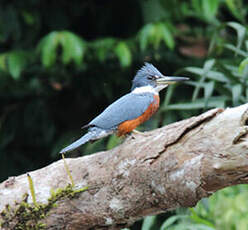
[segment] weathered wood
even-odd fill
[[[248,104],[238,107],[229,109],[213,109],[199,116],[171,124],[162,128],[147,132],[145,136],[137,134],[127,138],[125,142],[112,150],[74,159],[66,159],[74,179],[77,188],[81,188],[87,185],[89,189],[73,198],[59,199],[56,204],[41,222],[45,224],[47,229],[119,229],[130,225],[135,221],[144,216],[165,212],[180,206],[187,207],[193,206],[202,198],[208,196],[217,190],[228,186],[248,182],[248,143],[247,139],[248,127]],[[52,189],[64,187],[70,182],[64,168],[62,159],[44,168],[29,173],[34,181],[37,202],[46,203]],[[11,178],[0,184],[0,210],[5,210],[5,205],[16,206],[15,202],[21,202],[25,193],[30,194],[26,174],[17,177]],[[31,203],[31,195],[26,200]]]

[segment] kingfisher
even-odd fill
[[[145,63],[143,67],[139,70],[137,72],[132,82],[131,92],[123,96],[111,104],[99,115],[82,128],[88,128],[88,132],[82,137],[60,151],[61,155],[71,151],[90,141],[94,141],[110,135],[114,133],[118,136],[126,135],[135,130],[135,128],[146,121],[158,110],[160,101],[159,92],[171,84],[188,80],[190,79],[186,77],[165,76],[155,67],[149,63]]]

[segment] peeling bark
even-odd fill
[[[156,214],[174,209],[180,206],[187,207],[192,207],[202,198],[210,195],[217,190],[232,185],[248,182],[248,128],[247,124],[248,116],[248,104],[245,105],[230,109],[213,109],[199,116],[171,124],[167,126],[145,133],[145,136],[137,134],[126,139],[124,143],[109,151],[101,152],[95,154],[74,159],[66,159],[74,179],[77,188],[89,186],[88,190],[79,194],[72,199],[66,198],[58,200],[56,204],[41,222],[45,224],[47,229],[120,229],[130,225],[144,216]],[[50,195],[50,189],[63,188],[70,182],[65,170],[62,159],[44,168],[29,173],[34,181],[37,202],[46,203]],[[27,202],[32,203],[26,175],[12,177],[0,184],[0,210],[4,210],[6,205],[15,206],[17,202],[21,202],[25,193],[29,194]]]

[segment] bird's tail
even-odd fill
[[[77,148],[89,141],[91,140],[94,135],[94,133],[90,132],[87,133],[79,139],[74,142],[68,146],[64,148],[60,151],[61,154],[65,154],[64,153],[72,151]]]
[[[87,133],[79,139],[78,140],[74,142],[70,145],[64,148],[59,152],[62,154],[63,154],[67,152],[70,152],[84,144],[88,142],[93,140],[97,140],[105,136],[107,136],[112,133],[111,131],[111,133],[99,128],[95,127],[89,129],[88,133]]]

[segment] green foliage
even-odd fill
[[[172,226],[173,224],[179,220],[182,220],[188,217],[187,215],[175,215],[173,216],[172,216],[165,221],[162,225],[160,229],[163,230],[165,230]],[[178,227],[179,229],[181,228],[179,227]],[[179,226],[181,225],[176,225]]]
[[[151,230],[156,221],[156,216],[148,216],[146,217],[145,217],[143,222],[141,230]]]
[[[13,78],[13,79],[17,79],[20,77],[21,73],[28,63],[29,53],[24,51],[20,51],[16,50],[17,51],[14,51],[6,53],[2,53],[0,56],[0,69],[5,72],[9,73]]]
[[[242,22],[245,22],[245,17],[247,14],[247,9],[242,1],[234,0],[226,0],[226,4],[233,16],[238,20]]]
[[[247,185],[243,185],[233,188],[227,188],[219,192],[210,198],[209,203],[209,212],[208,217],[214,217],[214,222],[217,229],[223,229],[230,230],[234,229],[243,230],[247,229],[248,223],[248,189]],[[196,207],[197,210],[201,208]]]
[[[196,109],[204,109],[214,107],[236,106],[246,102],[247,100],[246,88],[248,83],[246,79],[248,75],[246,69],[248,53],[244,43],[248,38],[248,34],[245,27],[238,23],[232,22],[228,22],[222,30],[223,30],[227,27],[233,27],[237,32],[237,44],[235,46],[228,41],[224,44],[220,45],[225,48],[222,51],[223,55],[227,55],[228,50],[231,50],[230,59],[220,59],[218,54],[211,54],[214,56],[210,59],[206,60],[202,68],[196,67],[187,67],[179,71],[195,75],[200,80],[196,81],[191,81],[187,83],[194,88],[191,102],[172,104],[168,105],[168,100],[164,106],[164,110],[179,109],[177,110],[189,109],[187,110]],[[216,45],[216,50],[218,50],[218,45]]]
[[[63,0],[58,4],[54,1],[25,0],[24,2],[4,0],[1,4],[0,13],[0,95],[1,99],[0,128],[0,175],[1,181],[11,175],[15,175],[44,166],[58,158],[58,151],[84,133],[80,128],[103,110],[108,104],[129,91],[132,77],[144,61],[152,62],[166,75],[185,75],[192,79],[185,85],[172,86],[167,89],[164,100],[162,92],[161,108],[155,118],[142,126],[142,130],[150,129],[198,114],[209,108],[232,106],[246,103],[248,99],[247,81],[248,77],[248,41],[247,26],[248,7],[243,0],[166,0],[89,1],[74,0],[70,2]],[[165,216],[147,217],[143,223],[137,223],[130,229],[174,229],[178,230],[183,229],[233,229],[244,229],[247,224],[245,193],[248,189],[241,186],[221,191],[208,201],[204,200],[194,209],[169,213]],[[88,154],[101,150],[112,148],[123,141],[115,136],[82,146],[81,153],[76,151],[73,155]],[[222,213],[217,211],[224,209]]]
[[[114,49],[114,51],[116,55],[119,59],[120,63],[122,67],[126,67],[130,65],[132,60],[131,57],[132,59],[131,53],[126,43],[124,42],[119,42]]]
[[[74,34],[68,31],[64,31],[56,32],[56,31],[50,33],[43,38],[38,45],[38,51],[40,52],[41,56],[41,60],[44,67],[50,67],[54,65],[56,61],[58,53],[58,49],[60,45],[62,49],[61,59],[62,63],[66,65],[72,61],[79,66],[82,62],[86,47],[85,43],[81,38]]]
[[[165,220],[161,225],[160,230],[223,230],[221,229],[230,230],[236,229],[239,230],[246,230],[248,225],[248,185],[238,185],[238,186],[226,188],[221,190],[217,192],[209,198],[205,198],[199,202],[195,208],[185,209],[178,209],[175,215],[173,215]],[[156,218],[146,217],[143,223],[147,230],[153,230],[152,226],[156,225]]]
[[[140,49],[143,51],[147,49],[148,45],[150,45],[155,49],[157,50],[158,49],[161,42],[162,40],[166,46],[170,49],[173,49],[175,45],[174,39],[168,25],[165,24],[167,23],[158,22],[160,23],[151,23],[144,26],[140,32],[139,36],[140,38]]]
[[[121,143],[121,139],[116,136],[117,135],[112,135],[109,139],[106,147],[107,149],[111,149],[115,147],[116,146]]]
[[[206,21],[209,22],[213,22],[216,20],[216,16],[219,6],[221,2],[217,0],[191,0],[194,11],[193,11],[195,15],[201,19]]]
[[[104,61],[108,58],[109,58],[110,54],[114,48],[115,44],[115,39],[113,38],[106,38],[102,39],[98,39],[93,42],[92,41],[92,46],[96,53],[96,57],[97,57],[99,61],[103,62]]]
[[[225,97],[219,96],[217,97],[210,97],[212,98],[205,100],[207,99],[198,99],[192,102],[187,103],[183,103],[171,104],[166,106],[166,110],[190,110],[194,109],[211,108],[219,107],[221,108],[225,107],[225,101],[228,99]]]

